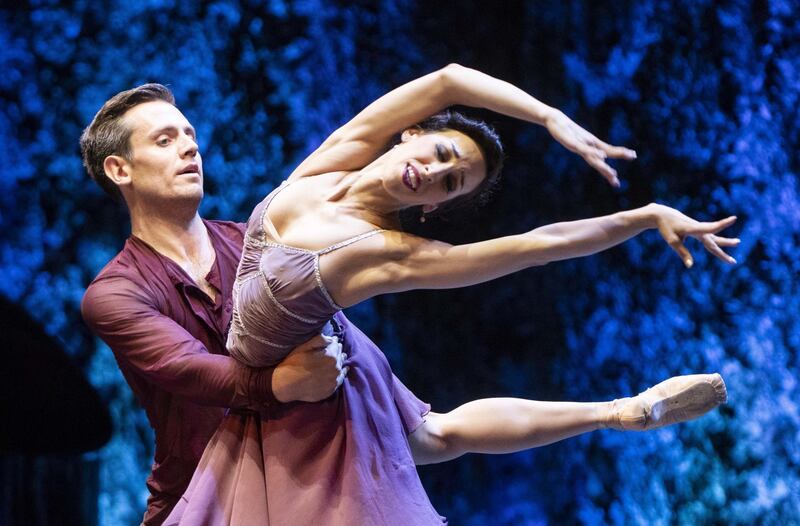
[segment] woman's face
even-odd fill
[[[487,174],[483,157],[476,143],[465,134],[452,130],[424,133],[418,129],[409,129],[403,132],[400,143],[390,151],[390,172],[387,186],[393,195],[398,198],[405,207],[422,205],[423,211],[430,212],[442,204],[457,197],[468,194],[478,187]]]

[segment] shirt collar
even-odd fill
[[[159,261],[166,276],[175,287],[197,287],[197,284],[180,265],[170,258],[160,253],[148,243],[132,234],[128,240],[135,248],[149,252]],[[215,253],[214,261],[208,273],[204,277],[208,283],[215,287],[218,291],[222,291],[223,287],[219,265],[219,255],[221,247],[216,230],[205,220],[202,220],[206,226],[213,249]]]

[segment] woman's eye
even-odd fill
[[[446,178],[446,186],[447,192],[451,192],[454,190],[455,186],[452,175],[448,174]]]
[[[436,145],[436,155],[437,159],[441,162],[445,162],[445,153],[444,148],[440,145]]]

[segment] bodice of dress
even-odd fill
[[[320,333],[334,314],[342,309],[333,299],[327,290],[320,274],[319,257],[382,231],[377,229],[352,237],[320,250],[309,250],[277,243],[265,232],[264,221],[269,220],[266,212],[271,201],[288,183],[284,182],[264,199],[254,210],[248,222],[242,255],[233,289],[233,315],[227,341],[227,348],[231,356],[252,367],[273,366],[280,362],[293,348]]]

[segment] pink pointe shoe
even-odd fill
[[[703,415],[727,400],[727,393],[724,381],[718,373],[677,376],[666,380],[633,397],[614,400],[610,405],[604,426],[616,429],[642,431],[655,429],[669,425],[694,419]]]

